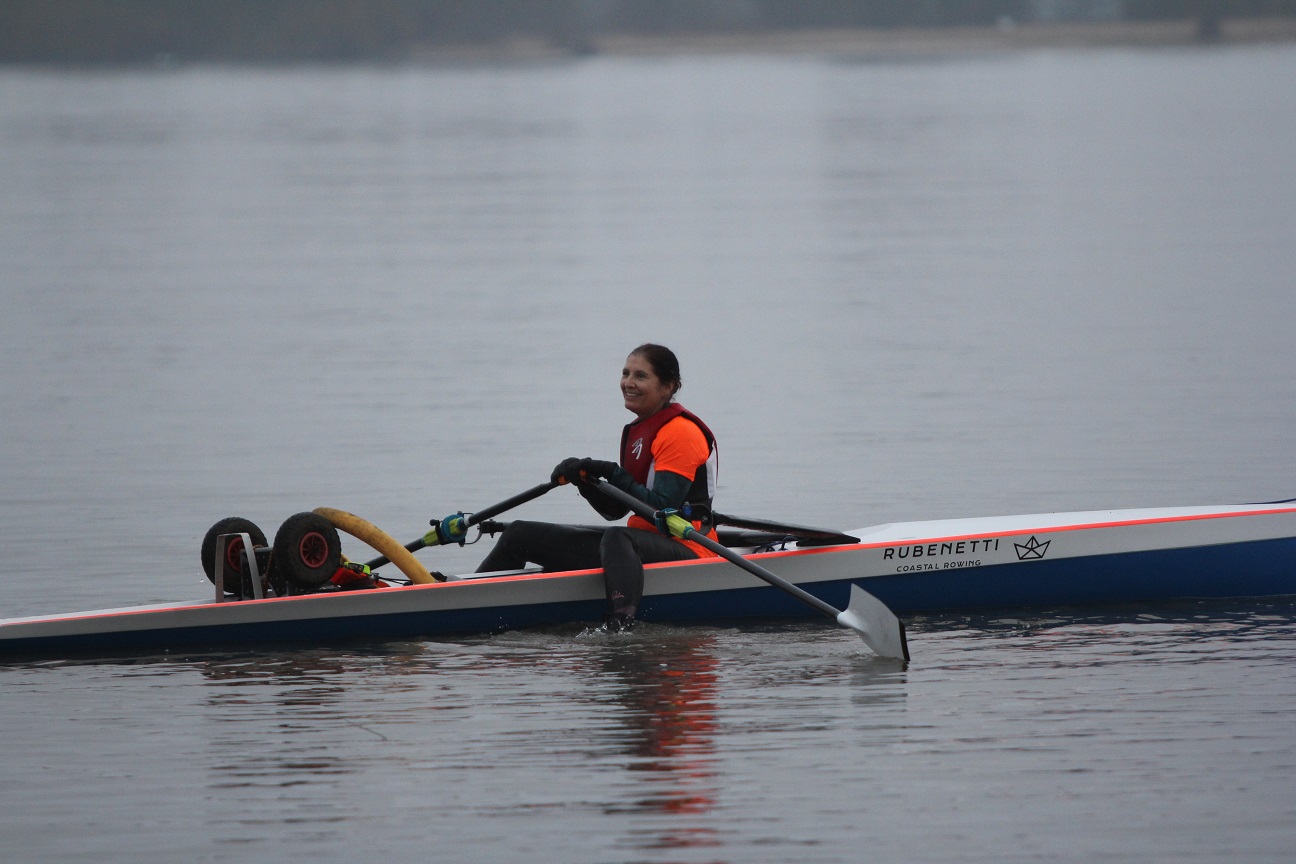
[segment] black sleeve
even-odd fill
[[[620,489],[647,503],[655,510],[671,508],[678,509],[682,507],[693,482],[682,475],[666,471],[655,471],[653,486],[651,490],[635,481],[625,469],[619,466],[608,482]],[[629,511],[628,507],[591,487],[582,483],[578,490],[599,514],[609,521],[619,519]]]
[[[655,471],[651,490],[636,482],[624,468],[619,468],[610,482],[618,488],[649,504],[655,510],[671,508],[678,509],[682,507],[693,482],[682,475],[667,471]]]

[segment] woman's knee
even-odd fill
[[[546,523],[523,520],[512,521],[500,536],[500,541],[509,545],[527,545],[532,541],[542,535],[547,527]]]
[[[605,560],[609,552],[618,553],[634,552],[634,546],[631,531],[639,530],[623,526],[608,527],[604,532],[600,544],[600,554]]]

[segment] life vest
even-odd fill
[[[704,464],[698,466],[685,502],[689,504],[705,505],[705,519],[696,521],[710,525],[710,508],[715,494],[718,471],[718,452],[715,436],[701,419],[677,403],[672,403],[649,417],[626,425],[623,430],[621,450],[621,466],[641,485],[651,489],[655,473],[652,451],[652,445],[659,431],[668,423],[678,417],[683,417],[697,426],[703,434],[709,448],[709,455]]]

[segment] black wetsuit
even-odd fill
[[[609,619],[634,619],[643,594],[643,564],[699,558],[697,549],[641,525],[603,527],[562,525],[542,522],[518,521],[511,523],[479,567],[478,572],[519,569],[532,562],[549,572],[603,568]],[[657,430],[681,414],[702,430],[712,456],[716,450],[714,437],[702,422],[674,404],[657,416],[648,435],[631,443],[629,433],[645,421],[629,424],[623,437],[621,465],[609,476],[609,482],[659,510],[669,508],[680,509],[687,502],[703,505],[700,509],[707,513],[714,490],[714,472],[705,464],[696,467],[693,479],[668,470],[653,470],[650,462],[638,456],[650,448]],[[588,485],[577,484],[578,491],[604,519],[613,520],[623,517],[629,509]],[[636,442],[640,445],[639,454],[631,451]],[[651,488],[643,484],[651,478]],[[630,463],[633,472],[623,467]]]

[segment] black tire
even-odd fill
[[[229,539],[222,550],[217,551],[217,537],[223,534],[249,533],[254,547],[267,547],[267,540],[260,528],[249,520],[241,517],[228,517],[217,522],[208,531],[201,544],[200,555],[203,568],[208,579],[214,584],[218,554],[224,556],[224,592],[234,594],[239,593],[245,576],[251,575],[244,572],[242,565],[242,538],[236,537]]]
[[[282,524],[275,537],[272,556],[274,574],[288,583],[291,588],[306,592],[312,592],[327,584],[341,565],[341,548],[339,534],[328,520],[311,512],[302,512],[292,516]]]

